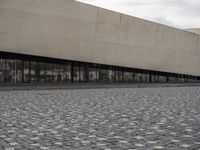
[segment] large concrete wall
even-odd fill
[[[200,28],[193,28],[191,29],[187,29],[185,30],[193,33],[200,34]]]
[[[147,21],[96,7],[69,0],[0,0],[0,51],[4,51],[27,54],[57,58],[90,62],[114,65],[162,71],[195,75],[200,75],[200,36],[196,34]]]

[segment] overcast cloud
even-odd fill
[[[185,28],[200,28],[200,0],[78,0],[80,1],[94,5],[109,9],[127,14],[141,18],[156,22],[175,27],[184,29]]]

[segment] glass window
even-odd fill
[[[53,82],[61,82],[61,76],[59,66],[59,64],[53,64],[54,71],[54,75]]]
[[[150,82],[150,78],[149,74],[145,74],[145,82]]]
[[[79,75],[80,77],[79,70],[79,64],[78,63],[74,63],[73,66],[73,81],[75,82],[79,82]]]
[[[46,64],[42,62],[39,62],[38,65],[38,74],[39,82],[43,83],[44,82],[46,81]]]
[[[162,82],[166,82],[167,80],[166,76],[160,76],[161,83]]]
[[[5,82],[5,60],[4,59],[0,59],[0,82]]]
[[[119,81],[119,72],[117,66],[114,71],[115,77],[115,82],[118,83]]]
[[[135,73],[135,82],[139,82],[139,74],[137,73]]]
[[[11,83],[15,83],[15,78],[16,74],[15,67],[15,60],[10,60],[6,59],[5,62],[5,81]]]
[[[128,82],[132,82],[132,74],[133,73],[129,72],[127,74],[127,80]]]
[[[21,83],[22,81],[22,61],[21,60],[17,60],[15,61],[16,65],[16,81],[17,83]]]
[[[93,67],[89,67],[89,81],[92,82],[97,82],[97,70],[96,72],[97,68],[96,68],[92,66]]]
[[[72,78],[71,71],[72,63],[68,62],[67,65],[67,82],[71,82],[71,76]]]
[[[62,62],[62,64],[48,63],[41,62],[20,60],[8,59],[0,59],[0,81],[1,83],[5,82],[9,83],[32,82],[41,82],[39,83],[48,82],[71,82],[72,75],[73,75],[73,80],[75,82],[86,82],[89,78],[89,82],[113,83],[116,82],[174,82],[194,82],[200,79],[194,76],[185,75],[170,73],[163,73],[152,71],[125,68],[121,67],[105,65],[95,64],[91,64],[91,63],[86,66],[85,63],[77,63],[79,62],[74,63],[73,69],[72,68],[72,62]],[[73,70],[73,73],[71,72]]]
[[[85,77],[86,79],[85,73],[85,69],[84,65],[81,65],[80,68],[80,82],[85,82],[86,81]]]
[[[37,76],[39,74],[38,71],[39,71],[37,67],[37,62],[31,62],[30,67],[30,82],[34,82],[33,83],[38,81]]]
[[[108,70],[109,76],[109,81],[110,83],[114,83],[115,81],[115,72],[113,68],[111,68]]]
[[[96,70],[96,79],[98,80],[96,80],[99,84],[101,81],[101,68],[97,67]]]
[[[107,69],[105,69],[99,68],[99,79],[101,83],[105,83],[109,82],[109,73]]]
[[[129,82],[130,81],[129,72],[124,72],[124,82]]]
[[[46,74],[45,79],[46,77],[46,82],[52,82],[53,80],[53,68],[52,64],[48,63],[46,63]]]
[[[120,69],[118,72],[118,82],[123,82],[123,73]]]
[[[60,70],[61,82],[69,82],[69,76],[67,74],[67,64],[65,65],[66,64],[61,64],[60,66]]]
[[[132,72],[132,82],[136,82],[136,78],[135,80],[136,76],[135,78],[135,74],[136,73]]]
[[[112,81],[113,83],[117,83],[118,81],[118,77],[117,74],[118,76],[117,69],[116,67],[113,67],[112,72]]]
[[[25,61],[23,62],[23,66],[24,74],[23,72],[24,76],[24,82],[30,82],[30,62],[29,61]]]
[[[102,70],[103,83],[108,83],[109,81],[109,70],[106,69],[102,69]]]

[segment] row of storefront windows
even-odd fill
[[[193,76],[182,75],[167,73],[152,72],[152,71],[134,69],[118,67],[114,66],[102,65],[96,64],[75,62],[69,61],[61,63],[51,63],[47,62],[31,61],[15,59],[0,59],[0,83],[46,83],[44,82],[53,83],[60,83],[83,82],[106,83],[113,83],[136,82],[194,82],[198,80],[198,78]]]

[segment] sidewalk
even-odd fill
[[[62,83],[64,84],[58,83],[42,83],[38,84],[30,83],[25,84],[25,83],[23,84],[0,84],[0,91],[4,91],[19,90],[47,90],[66,89],[89,89],[108,88],[143,88],[160,87],[158,88],[167,87],[175,87],[192,86],[200,86],[200,83],[112,83],[108,84],[90,83]]]

